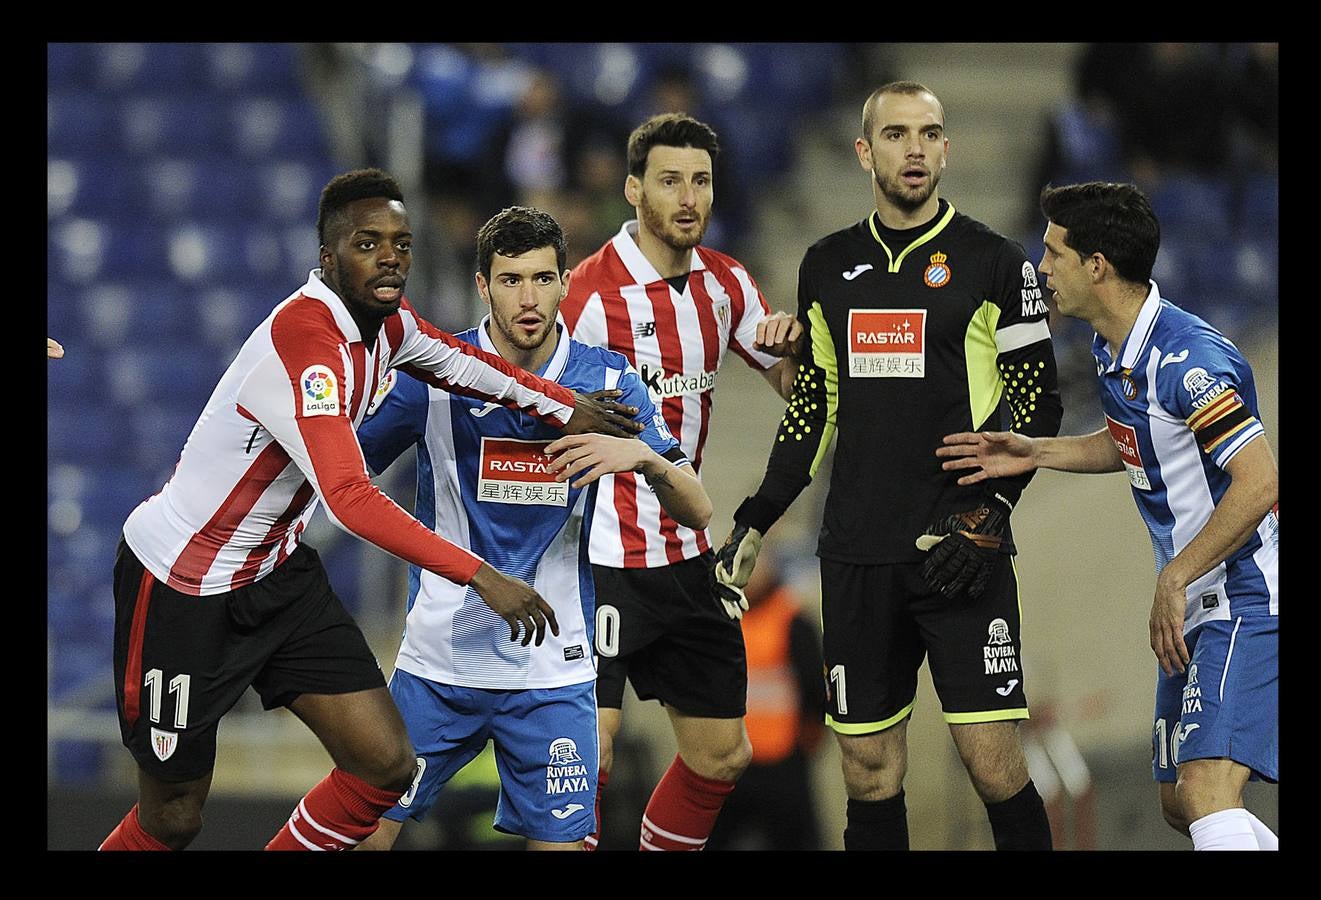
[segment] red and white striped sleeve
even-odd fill
[[[754,348],[758,324],[771,314],[770,307],[755,281],[745,267],[734,258],[707,248],[701,248],[703,253],[710,253],[708,264],[731,299],[731,325],[729,333],[729,346],[751,367],[761,370],[769,369],[779,362],[779,358]]]
[[[298,308],[292,307],[276,316],[270,328],[274,352],[255,367],[239,391],[238,402],[243,412],[261,423],[283,447],[323,500],[330,518],[343,529],[403,559],[462,585],[468,583],[481,565],[482,559],[448,542],[415,519],[372,484],[348,411],[346,386],[363,374],[349,372],[354,363],[343,350],[342,338],[328,314],[307,314],[308,305]]]

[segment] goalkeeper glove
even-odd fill
[[[736,522],[734,529],[716,554],[713,572],[713,591],[724,607],[726,614],[732,619],[742,619],[742,611],[748,610],[748,602],[742,589],[751,577],[762,542],[762,532],[747,525]]]
[[[998,493],[986,497],[981,505],[971,510],[953,514],[930,526],[916,541],[918,549],[929,553],[921,571],[928,585],[950,599],[965,597],[972,600],[979,598],[985,590],[999,555],[1014,553],[1014,546],[1004,536],[1013,504]]]

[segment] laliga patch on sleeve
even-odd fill
[[[330,367],[323,365],[313,365],[304,370],[300,378],[302,409],[302,416],[338,415],[340,411],[337,380]]]
[[[375,392],[367,410],[367,415],[373,415],[391,392],[396,384],[396,369],[390,369],[382,379]]]

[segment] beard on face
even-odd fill
[[[681,232],[654,207],[649,203],[644,195],[641,199],[639,210],[642,223],[650,232],[671,248],[679,251],[692,249],[701,243],[710,220],[709,211],[704,217],[699,210],[694,210],[693,215],[699,219],[697,230],[687,233]]]
[[[896,207],[911,212],[921,207],[934,193],[944,169],[937,169],[929,172],[928,181],[923,186],[911,187],[903,182],[899,175],[888,175],[884,177],[873,169],[874,179],[883,196]]]
[[[529,335],[517,324],[517,318],[523,314],[519,313],[513,317],[496,319],[493,315],[492,321],[507,341],[516,348],[523,351],[530,351],[536,349],[545,343],[555,323],[554,315],[542,323],[542,327],[537,333]]]
[[[350,310],[373,319],[382,320],[397,311],[402,304],[403,290],[402,286],[399,300],[387,306],[381,304],[375,299],[373,287],[369,285],[349,285],[344,275],[346,268],[338,262],[331,272],[323,272],[323,278]],[[406,276],[401,273],[398,278],[406,282]]]

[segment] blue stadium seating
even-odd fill
[[[1226,240],[1232,233],[1234,218],[1231,187],[1227,179],[1171,173],[1163,177],[1160,182],[1149,194],[1151,204],[1161,224],[1162,236],[1169,235],[1187,236],[1202,241]]]

